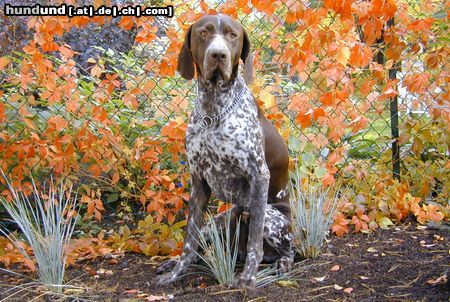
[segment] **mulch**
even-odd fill
[[[422,226],[411,221],[388,230],[380,230],[367,234],[359,233],[347,235],[343,238],[331,236],[321,256],[315,259],[302,260],[295,265],[295,273],[291,280],[273,283],[264,287],[250,290],[215,285],[211,278],[194,273],[182,278],[171,286],[158,286],[153,282],[157,265],[161,262],[161,258],[134,254],[125,254],[119,258],[109,257],[86,263],[80,263],[68,269],[67,273],[69,284],[79,287],[68,290],[66,294],[77,298],[66,298],[65,301],[76,301],[81,298],[91,301],[168,301],[286,301],[450,301],[450,284],[448,280],[450,264],[450,229],[448,225],[434,226]],[[26,282],[23,277],[0,273],[1,284],[0,291],[0,300],[8,295],[4,293],[7,288]],[[6,301],[29,301],[43,292],[38,289],[24,291]],[[53,301],[57,298],[46,295],[34,301]]]

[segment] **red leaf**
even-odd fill
[[[345,288],[343,291],[349,294],[353,291],[353,288],[349,287],[350,288]]]
[[[318,108],[314,110],[313,115],[314,120],[318,120],[320,116],[321,117],[326,116],[326,113],[324,109],[322,108]]]
[[[444,284],[448,282],[447,278],[447,274],[445,274],[435,279],[431,279],[426,281],[427,284],[431,285]]]
[[[9,59],[5,57],[1,57],[0,60],[0,70],[1,70],[7,66],[10,62],[10,59]]]
[[[412,22],[408,25],[408,29],[418,32],[422,31],[429,30],[435,21],[435,19],[433,18],[425,18],[427,19],[422,19]]]
[[[113,185],[117,183],[119,181],[120,177],[119,173],[114,173],[114,175],[112,177],[111,184]]]
[[[337,236],[342,237],[343,235],[348,233],[349,231],[348,225],[350,221],[347,219],[345,217],[343,213],[339,212],[335,217],[334,219],[334,223],[332,226],[332,232],[336,234]]]
[[[324,106],[330,106],[334,104],[334,98],[335,98],[332,92],[328,92],[324,94],[319,98],[319,99]]]
[[[333,265],[335,266],[331,267],[330,271],[336,271],[340,270],[340,266],[338,265]]]
[[[311,115],[312,111],[313,110],[308,110],[310,111],[306,112],[307,113],[301,112],[297,115],[296,120],[302,127],[302,128],[306,128],[310,126],[312,123]]]

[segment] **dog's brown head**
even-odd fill
[[[246,65],[251,64],[250,51],[250,43],[247,34],[240,23],[227,16],[221,15],[207,15],[202,17],[189,28],[186,34],[184,43],[179,57],[177,69],[183,78],[190,80],[194,77],[194,70],[197,69],[198,76],[206,81],[216,82],[220,79],[227,81],[234,78],[238,71],[239,59],[241,58]],[[247,82],[251,75],[246,73],[245,77]],[[251,67],[246,67],[246,71],[251,70]]]

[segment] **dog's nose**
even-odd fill
[[[227,59],[227,52],[225,50],[219,49],[215,49],[211,51],[209,55],[210,57],[210,59],[223,61]]]

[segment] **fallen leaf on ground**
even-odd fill
[[[344,288],[336,284],[334,284],[334,289],[337,290],[341,290]]]
[[[340,267],[339,265],[335,265],[331,267],[330,271],[337,271],[341,268]]]
[[[360,279],[364,280],[368,280],[369,278],[370,277],[363,276],[359,276]]]
[[[445,274],[435,279],[431,279],[426,281],[427,284],[434,285],[442,284],[447,283],[447,274]]]
[[[319,282],[323,282],[325,280],[326,276],[322,276],[324,277],[316,277],[313,279]]]
[[[132,290],[127,290],[122,293],[126,294],[135,294],[139,292],[139,290],[135,289],[130,289]]]
[[[374,253],[378,252],[378,250],[372,247],[371,247],[367,249],[367,252]]]
[[[426,241],[425,240],[421,240],[420,243],[421,246],[424,247],[428,248],[431,247],[435,246],[437,244],[426,244]]]
[[[80,288],[67,288],[64,292],[65,295],[73,295],[80,294],[84,292],[84,289]]]
[[[433,235],[434,240],[437,241],[443,241],[444,239],[445,238],[439,235],[435,235],[437,234]]]
[[[284,287],[297,287],[298,285],[297,281],[293,280],[282,280],[278,281],[279,284]]]
[[[166,296],[159,296],[152,295],[148,296],[145,300],[146,301],[156,301],[167,300]]]
[[[97,274],[102,275],[100,274],[111,275],[113,274],[113,271],[111,270],[107,270],[103,268],[99,268],[101,269],[97,270]]]
[[[91,275],[91,276],[95,276],[97,274],[95,269],[89,266],[87,266],[83,269]]]
[[[353,288],[351,287],[347,287],[349,288],[345,288],[343,291],[349,294],[353,291]]]

